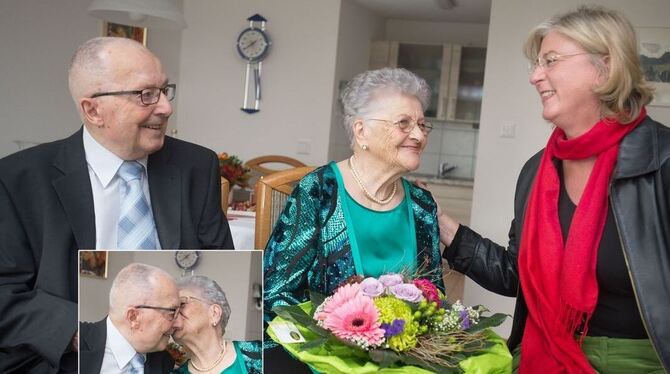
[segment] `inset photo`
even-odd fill
[[[262,251],[200,251],[194,250],[128,251],[79,250],[79,368],[81,373],[245,373],[254,374],[262,372]]]

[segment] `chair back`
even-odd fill
[[[285,204],[295,185],[299,180],[307,174],[315,169],[314,167],[303,166],[272,173],[259,179],[255,186],[256,206],[255,237],[255,248],[260,249],[264,249],[275,225],[284,208]]]
[[[224,214],[226,214],[228,207],[230,188],[230,183],[225,177],[221,177],[221,207]]]
[[[267,167],[267,164],[273,165],[276,164],[282,164],[287,165],[291,168],[303,167],[307,165],[296,159],[290,157],[277,155],[265,155],[267,156],[262,156],[251,159],[245,162],[245,166],[257,173],[261,175],[267,175],[279,171],[288,169],[285,167],[276,168],[274,167]]]

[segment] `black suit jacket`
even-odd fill
[[[80,373],[87,374],[100,373],[105,350],[107,332],[106,327],[106,319],[94,323],[84,322],[80,322]],[[174,366],[174,361],[170,354],[164,351],[159,352],[152,352],[147,354],[144,370],[144,374],[159,374],[168,373]]]
[[[0,160],[0,372],[51,373],[66,369],[76,355],[65,353],[77,328],[77,250],[94,248],[96,239],[93,198],[83,144],[83,135],[81,129],[71,137],[18,152]],[[233,248],[227,221],[221,210],[218,160],[215,153],[205,148],[166,136],[164,146],[148,158],[148,173],[151,203],[161,247],[166,249]]]

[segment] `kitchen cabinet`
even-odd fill
[[[472,184],[458,181],[429,179],[425,181],[434,198],[445,212],[457,221],[465,225],[469,225],[472,200]],[[448,268],[448,265],[445,260],[443,270],[443,278],[448,301],[452,303],[458,300],[463,300],[464,284],[464,275]]]
[[[425,110],[426,116],[437,119],[458,122],[479,123],[486,52],[486,48],[447,44],[438,45],[434,44],[404,43],[393,41],[373,41],[371,45],[370,62],[370,69],[377,69],[383,67],[400,67],[408,69],[426,80],[432,90],[432,94],[429,106]]]

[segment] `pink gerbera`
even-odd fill
[[[324,325],[339,338],[353,342],[365,348],[372,346],[379,346],[384,340],[384,335],[385,331],[380,327],[379,314],[372,299],[369,297],[360,294],[346,301],[337,308],[325,314],[325,318]]]
[[[360,286],[357,282],[352,284],[347,284],[338,288],[334,294],[326,299],[315,314],[314,319],[322,321],[325,320],[326,315],[331,313],[345,303],[350,300],[361,294]]]

